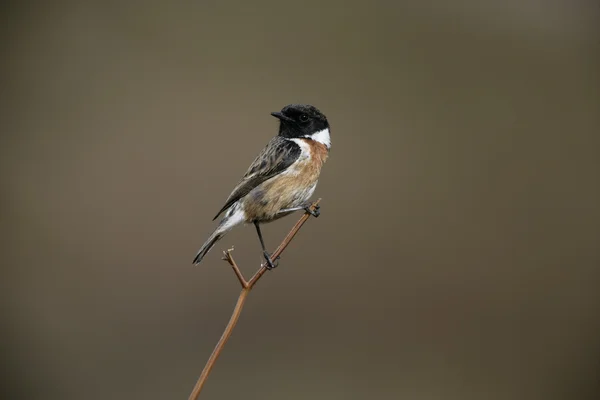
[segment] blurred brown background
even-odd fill
[[[238,293],[238,283],[218,252],[235,243],[235,256],[248,275],[257,268],[261,255],[253,227],[237,228],[210,253],[200,267],[191,267],[193,255],[215,226],[211,219],[258,151],[276,133],[277,123],[269,114],[292,102],[313,103],[331,120],[333,148],[315,196],[323,198],[321,219],[309,221],[283,258],[280,267],[259,282],[203,393],[205,399],[574,399],[592,397],[598,386],[600,343],[600,159],[598,12],[595,2],[521,0],[482,2],[464,0],[450,5],[445,2],[259,2],[24,2],[3,5],[2,42],[1,195],[4,398],[22,399],[186,399],[228,319]],[[268,225],[263,232],[273,248],[299,215]]]

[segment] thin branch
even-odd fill
[[[243,275],[232,256],[231,253],[234,249],[232,248],[225,251],[223,251],[224,256],[222,259],[229,262],[232,267],[232,268],[242,287],[243,288],[248,288],[248,283],[243,276]]]
[[[249,281],[246,281],[231,253],[234,249],[229,249],[223,252],[223,260],[227,261],[231,266],[242,287],[237,302],[230,319],[222,335],[207,362],[188,399],[189,400],[197,400],[198,397],[212,369],[224,346],[231,335],[234,328],[239,318],[248,295],[254,286],[267,270],[266,265],[262,264],[258,270]],[[311,214],[306,212],[298,221],[271,256],[273,260],[280,256],[306,221],[310,218]],[[310,210],[316,210],[321,199],[319,199],[310,206]]]

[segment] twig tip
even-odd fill
[[[232,256],[231,257],[231,253],[234,249],[234,246],[231,247],[231,248],[222,251],[223,255],[224,256],[220,259],[227,261],[230,261]]]

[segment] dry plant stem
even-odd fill
[[[267,270],[266,265],[262,264],[258,270],[249,281],[246,281],[231,254],[233,248],[223,252],[224,255],[223,260],[227,261],[231,266],[242,287],[241,291],[231,317],[222,335],[214,349],[191,393],[188,400],[196,400],[198,397],[213,367],[223,348],[230,336],[238,320],[248,295],[254,286]],[[277,259],[285,249],[305,222],[312,216],[307,212],[301,217],[271,256],[273,260]],[[317,207],[321,199],[318,199],[309,207],[314,211]]]

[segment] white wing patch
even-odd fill
[[[310,157],[311,152],[310,147],[307,142],[301,139],[293,138],[294,139],[289,139],[299,145],[301,149],[301,153],[299,156],[299,160],[301,160]]]
[[[296,161],[288,168],[283,172],[279,175],[290,174],[298,174],[299,172],[300,164],[297,162],[305,160],[311,156],[311,150],[309,145],[305,141],[301,139],[294,138],[292,139],[288,139],[299,145],[301,149],[301,152]]]

